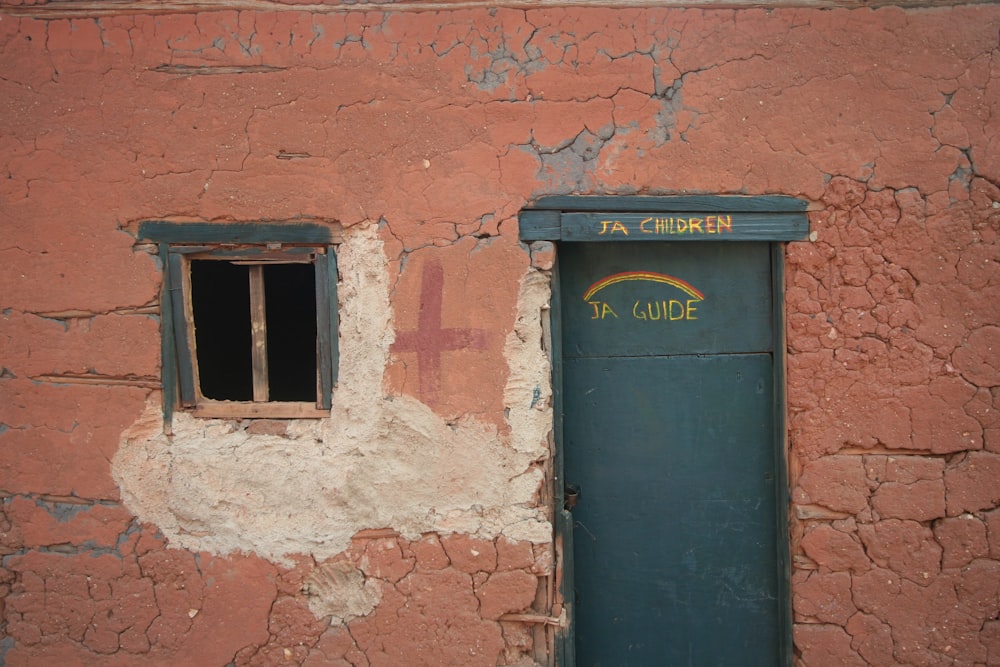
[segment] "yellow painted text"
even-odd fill
[[[651,301],[644,302],[640,300],[635,302],[632,312],[634,319],[653,321],[664,320],[662,321],[696,320],[697,305],[701,300],[691,299],[685,301],[673,300]]]

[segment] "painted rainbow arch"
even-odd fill
[[[655,272],[633,271],[619,273],[608,276],[592,284],[582,297],[586,301],[591,300],[597,292],[611,285],[628,281],[643,281],[667,284],[682,290],[695,299],[703,301],[704,295],[700,291],[685,281],[670,275]]]

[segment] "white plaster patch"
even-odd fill
[[[318,618],[331,617],[331,624],[345,623],[355,618],[365,616],[371,612],[381,600],[381,590],[379,585],[374,579],[366,579],[361,571],[348,563],[335,561],[322,564],[314,569],[304,583],[303,589],[311,611]]]
[[[381,384],[394,334],[384,251],[373,227],[348,229],[337,256],[343,280],[338,289],[341,321],[339,382],[330,419],[293,421],[286,437],[247,434],[230,421],[198,419],[182,412],[174,413],[172,438],[159,432],[159,405],[149,405],[144,416],[123,436],[112,467],[126,505],[142,520],[156,525],[174,546],[217,553],[252,552],[281,563],[292,554],[308,554],[320,560],[344,551],[354,533],[367,528],[392,528],[413,539],[425,532],[461,532],[492,540],[499,535],[540,543],[552,540],[546,508],[538,506],[537,492],[545,476],[537,463],[547,458],[552,419],[548,361],[542,347],[541,311],[548,306],[548,277],[532,269],[522,279],[515,328],[506,339],[505,354],[510,370],[504,396],[510,432],[502,434],[492,425],[467,417],[449,425],[425,405],[410,397],[386,397]]]

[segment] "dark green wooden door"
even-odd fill
[[[769,243],[567,243],[560,248],[563,346],[563,449],[565,481],[579,490],[573,516],[576,661],[579,666],[774,666],[782,663],[778,549],[777,516],[771,256]]]

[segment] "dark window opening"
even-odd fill
[[[316,401],[316,335],[316,301],[314,268],[313,264],[278,264],[263,266],[267,319],[267,340],[270,399],[276,401]]]
[[[250,401],[253,397],[252,386],[250,298],[248,268],[221,261],[192,261],[191,266],[191,290],[198,366],[201,392],[207,398],[217,400]]]
[[[191,265],[191,302],[200,390],[204,398],[221,401],[292,401],[315,402],[317,398],[317,326],[315,269],[312,263],[255,263],[246,261],[192,260]],[[263,294],[263,305],[254,303],[255,280],[259,286],[256,293]]]

